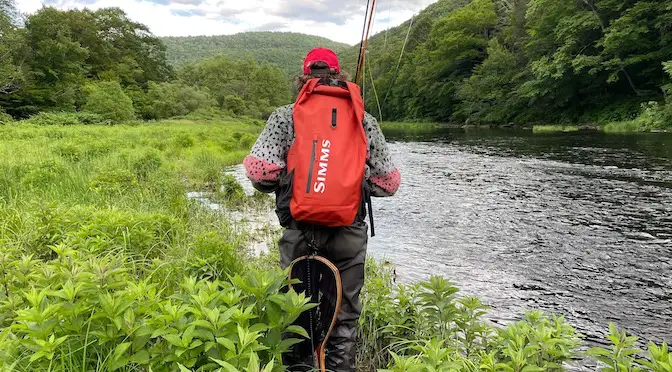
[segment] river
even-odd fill
[[[394,264],[400,282],[418,281],[434,274],[446,277],[460,287],[462,294],[476,296],[492,307],[489,318],[494,322],[505,323],[519,319],[526,309],[538,309],[563,316],[585,336],[588,344],[598,343],[607,331],[609,322],[645,340],[672,341],[672,134],[634,134],[570,133],[534,134],[529,131],[499,130],[445,130],[418,133],[385,131],[390,148],[402,174],[403,184],[395,197],[373,200],[377,235],[370,239],[369,255]]]
[[[662,134],[611,135],[599,133],[573,133],[533,134],[529,131],[495,130],[480,131],[444,130],[422,135],[387,134],[391,149],[402,173],[403,184],[395,198],[375,200],[376,236],[370,240],[370,255],[393,262],[401,281],[424,279],[433,274],[445,276],[456,283],[465,294],[477,296],[493,307],[493,321],[517,320],[525,309],[540,309],[563,316],[591,341],[596,341],[607,331],[609,321],[639,337],[656,341],[672,341],[672,135]]]

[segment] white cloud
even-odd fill
[[[18,7],[22,12],[31,13],[46,5],[55,6],[60,9],[118,7],[126,11],[130,18],[148,26],[156,36],[185,36],[231,34],[248,31],[290,31],[322,36],[337,41],[353,44],[359,43],[364,19],[366,0],[173,0],[18,0]],[[437,0],[378,0],[373,34],[403,22],[422,9]]]

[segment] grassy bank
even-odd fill
[[[578,126],[560,125],[539,125],[533,127],[533,133],[544,133],[565,132],[578,132],[580,128]]]
[[[298,338],[306,336],[306,331],[289,325],[310,306],[303,295],[280,290],[286,286],[285,275],[277,267],[277,249],[261,257],[252,256],[249,247],[250,236],[222,214],[213,213],[185,196],[188,191],[210,191],[213,198],[230,209],[246,212],[269,201],[262,195],[245,196],[236,181],[222,175],[223,167],[240,162],[261,129],[260,124],[231,120],[203,123],[180,121],[114,126],[41,126],[23,123],[0,127],[0,371],[281,371],[281,355],[294,341],[281,339],[281,333],[292,332]],[[535,312],[508,327],[496,327],[483,319],[488,310],[478,299],[462,297],[454,286],[441,277],[409,286],[394,286],[389,273],[370,260],[363,302],[358,353],[361,372],[387,368],[393,371],[526,371],[561,370],[563,363],[580,356],[581,337],[562,319]],[[625,366],[634,364],[630,340],[614,331],[615,350],[593,352]],[[672,358],[663,347],[653,345],[644,369],[666,372],[663,362]]]

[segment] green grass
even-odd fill
[[[623,121],[621,122],[615,122],[609,123],[603,126],[602,129],[605,133],[625,133],[642,132],[643,130],[640,124],[636,121]]]
[[[546,133],[567,132],[575,132],[579,131],[579,127],[571,125],[536,125],[532,128],[534,133]]]

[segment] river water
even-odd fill
[[[377,235],[370,239],[369,254],[381,260],[388,260],[396,269],[398,282],[411,282],[438,275],[448,278],[460,287],[462,294],[477,296],[493,308],[488,319],[503,324],[520,319],[525,309],[538,309],[563,316],[585,336],[588,344],[599,343],[611,322],[644,340],[672,341],[672,134],[611,135],[595,133],[533,134],[529,131],[497,130],[466,131],[445,129],[411,135],[386,131],[389,145],[402,174],[402,186],[395,197],[373,200]],[[238,177],[245,178],[239,166]]]
[[[395,264],[400,281],[415,281],[433,274],[442,275],[455,282],[465,294],[477,296],[493,307],[492,320],[504,322],[519,319],[524,309],[540,309],[564,316],[593,343],[606,332],[610,321],[636,336],[655,341],[672,341],[672,134],[611,135],[592,133],[533,134],[525,131],[477,131],[445,130],[428,134],[411,136],[388,133],[388,140],[402,174],[403,184],[395,198],[375,200],[376,236],[370,240],[370,254]]]

